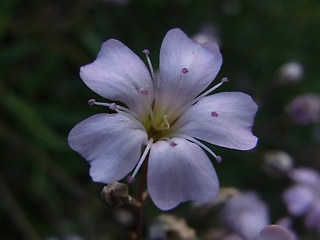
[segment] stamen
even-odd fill
[[[208,90],[202,94],[200,95],[196,98],[188,103],[183,107],[176,113],[176,116],[179,116],[192,106],[192,105],[196,103],[206,96],[219,87],[224,83],[229,81],[228,80],[225,76],[220,82],[220,83],[217,84],[213,87]]]
[[[149,140],[145,149],[137,165],[132,175],[127,178],[128,183],[132,183],[134,181],[135,177],[135,176],[139,170],[143,163],[153,143],[154,139],[153,138],[149,138],[151,139]]]
[[[93,106],[95,103],[95,99],[90,99],[89,101],[88,99],[88,104],[89,106]]]
[[[218,117],[218,113],[216,112],[211,112],[211,116],[214,117]]]
[[[117,109],[117,105],[114,103],[109,103],[97,102],[92,103],[95,105],[105,106],[110,108],[108,109],[115,111]]]
[[[222,161],[222,157],[218,155],[217,154],[216,161],[219,163],[223,162]]]
[[[139,118],[139,116],[133,111],[127,108],[120,106],[115,103],[108,103],[92,101],[89,100],[88,103],[90,102],[91,103],[93,102],[94,105],[104,106],[109,107],[110,110],[115,111],[118,113],[123,114],[130,118],[140,119]]]
[[[216,159],[216,160],[219,164],[222,160],[221,156],[217,155],[209,148],[205,145],[199,141],[192,137],[187,136],[182,134],[176,134],[175,136],[179,137],[184,138],[198,145],[205,150]]]
[[[148,95],[149,93],[149,91],[145,89],[142,88],[138,91],[143,95]]]
[[[228,82],[229,81],[227,77],[223,77],[221,81],[222,82]]]
[[[202,98],[206,96],[219,87],[224,83],[230,81],[225,77],[219,82],[221,83],[219,83],[202,94],[198,96],[198,97],[194,99],[193,104],[197,102],[202,99]]]
[[[163,117],[164,120],[166,124],[168,130],[169,128],[170,130],[170,124],[167,119],[167,115],[165,114]]]
[[[183,74],[188,73],[189,69],[188,71],[188,68],[183,68],[182,71],[182,73],[185,73]]]
[[[143,49],[143,52],[146,56],[148,64],[150,71],[153,81],[156,81],[154,72],[153,67],[151,61],[149,57],[149,50],[145,49],[144,51]]]
[[[114,103],[111,103],[109,107],[111,110],[115,111],[117,107],[118,106]]]
[[[135,177],[131,176],[129,176],[127,177],[127,181],[130,185],[131,184],[135,181]]]

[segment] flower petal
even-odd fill
[[[127,47],[119,41],[114,39],[110,39],[103,44],[96,60],[92,63],[81,67],[80,72],[80,76],[88,87],[98,94],[105,98],[115,101],[120,101],[126,104],[131,109],[135,111],[139,114],[143,114],[144,105],[140,103],[147,101],[149,105],[153,100],[153,84],[149,72],[147,68],[140,58]],[[143,89],[147,90],[148,94],[147,96],[139,92]]]
[[[185,104],[193,99],[203,91],[213,81],[221,67],[222,61],[222,57],[216,44],[212,43],[200,44],[190,39],[179,29],[173,29],[167,33],[163,41],[160,52],[160,65],[159,69],[161,78],[159,90],[159,98],[156,102],[158,108],[165,112],[168,116],[174,113]]]
[[[315,198],[315,194],[309,187],[299,184],[298,184],[291,187],[284,192],[283,197],[284,200],[287,206],[289,212],[294,215],[301,215],[305,213],[310,207],[312,203]]]
[[[251,239],[257,236],[264,227],[269,224],[269,213],[267,205],[262,201],[256,193],[252,192],[245,192],[234,196],[228,200],[223,208],[222,207],[221,217],[232,230],[240,235],[245,239]]]
[[[291,179],[301,184],[303,184],[307,185],[311,187],[317,188],[318,185],[319,187],[320,181],[320,177],[319,173],[315,170],[310,168],[301,167],[299,168],[293,169],[290,173],[290,175]]]
[[[119,180],[126,176],[134,167],[137,163],[141,154],[141,146],[147,142],[147,135],[143,127],[140,123],[121,114],[97,114],[86,119],[75,126],[70,132],[68,138],[69,144],[71,148],[81,154],[91,165],[90,172],[93,181],[109,184]]]
[[[259,235],[258,240],[293,240],[293,238],[290,232],[285,228],[279,225],[269,225],[263,229]]]
[[[153,144],[150,153],[148,169],[148,190],[153,201],[161,210],[168,210],[174,208],[180,203],[185,201],[192,200],[202,202],[208,202],[218,195],[219,183],[214,167],[205,153],[199,146],[184,139],[178,138],[174,138],[169,141],[159,141]]]
[[[320,232],[320,199],[315,201],[314,202],[309,210],[306,215],[305,221],[305,225],[309,228],[311,229],[315,229],[316,231]]]
[[[190,108],[187,112],[182,115],[177,123],[173,127],[179,128],[177,133],[183,134],[197,138],[219,146],[242,150],[246,150],[254,148],[257,142],[257,137],[252,134],[251,130],[257,109],[257,105],[255,104],[250,96],[239,92],[223,92],[208,96],[204,98]]]

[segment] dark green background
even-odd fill
[[[252,151],[246,152],[213,147],[214,151],[224,158],[221,164],[214,163],[222,186],[233,186],[244,190],[249,189],[256,190],[269,205],[273,222],[287,214],[281,199],[281,194],[290,183],[287,179],[272,179],[262,171],[262,155],[268,150],[284,150],[294,157],[295,165],[320,168],[319,137],[319,125],[297,126],[285,113],[285,107],[294,97],[307,92],[319,93],[320,19],[320,2],[316,0],[207,0],[200,1],[176,0],[133,0],[125,6],[118,6],[102,0],[53,0],[49,1],[31,0],[0,0],[0,7],[0,150],[1,167],[0,174],[0,239],[43,239],[50,236],[62,237],[71,233],[78,234],[88,239],[128,239],[128,229],[115,220],[115,213],[99,196],[103,185],[91,182],[86,161],[68,147],[67,136],[70,129],[81,120],[95,113],[106,111],[103,107],[88,107],[87,100],[91,98],[103,100],[84,85],[78,74],[80,67],[94,60],[103,42],[110,38],[119,39],[143,58],[142,49],[150,49],[150,56],[156,69],[162,39],[169,29],[179,27],[190,36],[198,32],[203,24],[211,24],[217,28],[224,62],[217,79],[228,76],[230,81],[217,91],[243,91],[253,96],[259,106],[253,133],[260,138],[258,147]],[[277,86],[277,72],[280,66],[288,61],[298,61],[304,66],[305,74],[301,82],[292,86]],[[216,224],[216,218],[203,219],[199,222],[193,221],[189,204],[183,204],[171,212],[187,218],[191,226],[196,228],[201,236]],[[162,213],[150,202],[147,206],[145,219],[146,229],[154,218]],[[313,234],[304,229],[300,219],[296,219],[297,231],[307,239]],[[134,195],[136,186],[132,185],[130,190]]]

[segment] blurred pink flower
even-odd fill
[[[285,191],[283,195],[284,202],[286,203],[288,210],[292,215],[298,216],[305,215],[305,225],[309,228],[314,229],[320,232],[320,176],[318,172],[312,169],[306,168],[297,168],[292,171],[290,175],[292,179],[297,183],[292,186]]]
[[[249,150],[256,146],[257,138],[252,134],[251,129],[257,108],[251,97],[243,93],[235,92],[225,92],[206,96],[228,80],[224,78],[215,86],[204,92],[216,76],[222,64],[222,59],[218,46],[210,42],[199,44],[190,39],[180,29],[172,29],[166,35],[161,46],[160,57],[159,76],[155,76],[147,50],[142,51],[146,54],[150,72],[140,58],[118,40],[110,39],[103,44],[96,60],[92,63],[82,67],[79,74],[87,86],[102,97],[123,103],[126,107],[112,103],[101,103],[94,100],[89,100],[89,104],[104,105],[116,112],[112,114],[103,113],[92,116],[76,125],[71,131],[68,138],[71,148],[81,154],[90,164],[90,174],[93,180],[108,184],[122,179],[136,166],[133,175],[129,177],[129,182],[133,181],[135,176],[143,162],[149,154],[147,177],[147,185],[149,193],[153,201],[160,209],[167,210],[173,208],[182,202],[190,200],[206,202],[211,200],[218,195],[219,184],[215,169],[203,149],[220,161],[221,157],[216,155],[198,139],[220,146],[230,148],[242,150]]]
[[[256,193],[252,192],[244,192],[237,195],[228,200],[222,210],[221,215],[224,221],[233,231],[241,236],[245,239],[251,239],[257,236],[262,229],[267,226],[270,222],[269,217],[269,213],[267,205],[262,201]]]
[[[279,225],[269,225],[262,229],[259,235],[255,238],[252,240],[294,240],[294,239],[291,233],[286,228]]]
[[[297,97],[288,104],[287,109],[288,114],[290,115],[293,121],[301,125],[304,125],[319,121],[320,119],[320,98],[318,95],[310,93],[306,93],[308,94],[304,94]]]

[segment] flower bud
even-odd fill
[[[124,204],[129,203],[130,197],[128,192],[128,188],[127,184],[122,183],[118,182],[114,182],[114,183],[106,185],[103,189],[101,193],[102,197],[109,205],[113,207],[117,207]]]

